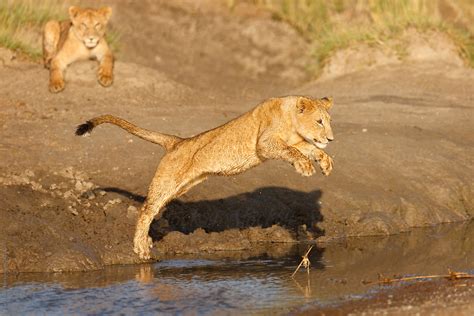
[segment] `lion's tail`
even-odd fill
[[[182,138],[172,135],[165,134],[144,129],[137,126],[121,118],[111,115],[103,115],[89,120],[85,123],[78,126],[76,131],[76,135],[80,136],[87,135],[97,126],[104,123],[108,123],[116,125],[130,133],[145,140],[158,144],[162,146],[167,150],[169,150],[175,146],[175,145],[183,140]]]

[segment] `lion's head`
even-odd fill
[[[86,47],[90,49],[96,47],[105,34],[107,24],[112,14],[112,9],[109,7],[104,7],[96,10],[87,8],[85,9],[74,6],[69,8],[69,14],[73,27],[73,32],[78,39],[83,42]]]
[[[333,103],[332,98],[311,99],[306,97],[299,97],[296,102],[295,124],[297,133],[307,141],[322,149],[326,147],[329,141],[333,141],[334,137],[331,126],[331,118],[328,112]]]

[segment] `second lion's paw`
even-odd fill
[[[113,81],[113,75],[111,71],[104,69],[100,68],[98,74],[98,80],[101,85],[105,87],[108,87],[112,85]]]
[[[52,79],[50,82],[49,87],[49,91],[52,93],[57,93],[62,91],[63,89],[64,91],[65,84],[64,80],[60,79]]]

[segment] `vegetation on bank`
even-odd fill
[[[52,19],[62,20],[68,18],[67,10],[68,6],[64,4],[64,1],[56,0],[0,0],[0,46],[7,48],[29,57],[34,60],[38,60],[42,57],[41,42],[41,37],[43,25],[48,21]],[[107,40],[111,45],[113,50],[117,50],[119,34],[116,31],[112,30],[107,33]]]
[[[371,45],[386,45],[390,40],[400,38],[409,27],[424,32],[432,30],[447,33],[453,40],[459,49],[459,53],[470,67],[474,67],[474,2],[470,0],[225,0],[229,7],[245,1],[270,11],[275,19],[286,21],[311,43],[314,60],[312,71],[316,73],[321,70],[328,58],[336,51],[358,43],[365,43]],[[38,60],[41,56],[41,31],[45,22],[51,19],[67,19],[67,5],[61,0],[0,0],[0,45]],[[118,48],[119,33],[112,28],[108,33],[107,39],[115,52]],[[402,58],[404,53],[403,41],[400,41],[394,49]]]
[[[334,0],[330,1],[322,0],[250,0],[256,5],[271,11],[275,19],[282,20],[290,24],[312,43],[312,53],[314,57],[314,71],[318,72],[323,66],[328,57],[336,51],[360,43],[366,43],[370,45],[385,45],[389,40],[399,38],[406,29],[413,28],[424,33],[430,30],[444,32],[451,37],[459,49],[459,53],[469,66],[474,67],[474,2],[470,0]],[[403,57],[404,47],[399,45],[393,48]],[[234,5],[239,1],[229,1],[228,5]]]

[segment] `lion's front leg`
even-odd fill
[[[49,91],[53,93],[57,93],[63,90],[64,90],[65,85],[64,74],[65,65],[61,61],[60,57],[56,57],[51,61],[50,70]]]
[[[295,168],[297,172],[304,176],[310,176],[315,173],[315,169],[310,159],[296,148],[291,146],[286,145],[284,142],[278,139],[269,139],[265,140],[260,140],[258,146],[258,154],[266,159],[279,159],[284,160],[292,164]]]
[[[43,35],[43,60],[45,68],[49,69],[52,60],[56,53],[58,42],[59,42],[61,29],[60,24],[58,21],[51,20],[45,24]]]
[[[104,51],[96,55],[99,62],[99,69],[97,75],[98,80],[101,85],[105,87],[111,86],[113,82],[113,76],[114,60],[113,56],[108,47],[105,41],[102,45],[101,50]]]
[[[68,65],[80,59],[81,57],[79,53],[74,51],[71,52],[72,48],[66,44],[63,47],[51,61],[50,70],[50,75],[49,88],[50,92],[55,93],[62,91],[65,87],[65,83],[64,74],[66,69]]]
[[[316,156],[316,160],[319,164],[322,171],[325,176],[329,176],[333,169],[334,164],[333,160],[327,153],[322,150],[316,148],[317,153]]]
[[[332,172],[334,163],[333,160],[327,153],[313,145],[305,141],[303,141],[293,146],[304,154],[311,159],[317,161],[321,169],[323,174],[327,176]]]

